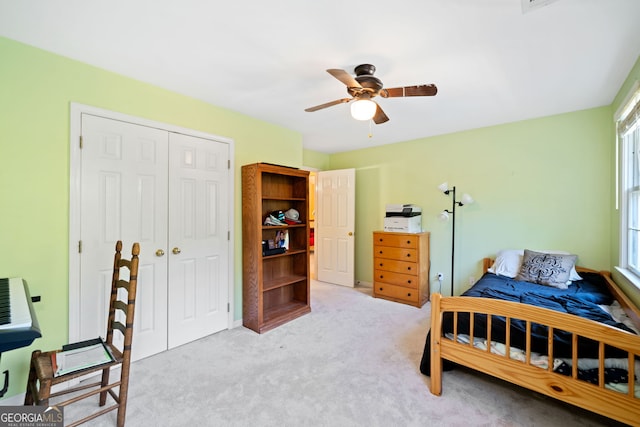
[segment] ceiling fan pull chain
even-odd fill
[[[369,132],[368,137],[371,138],[372,138],[373,134],[372,133],[372,126],[373,120],[371,120],[373,119],[369,120]]]

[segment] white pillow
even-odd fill
[[[503,250],[498,252],[493,264],[487,271],[495,274],[513,278],[515,278],[520,270],[522,263],[524,252],[524,250]]]
[[[505,250],[499,251],[493,264],[487,271],[495,274],[513,278],[517,276],[520,271],[523,260],[524,249],[519,250]],[[582,279],[573,266],[570,273],[569,282]],[[537,252],[557,254],[570,255],[570,253],[565,251],[549,250],[537,250]]]

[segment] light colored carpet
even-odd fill
[[[595,426],[616,424],[601,417],[463,368],[444,373],[442,397],[430,395],[427,378],[418,370],[429,322],[429,303],[421,309],[373,298],[370,288],[346,288],[313,281],[311,313],[262,335],[241,327],[225,331],[132,364],[127,419],[127,426],[466,426]],[[96,419],[87,425],[95,426],[115,426],[115,412]],[[79,406],[65,408],[66,421],[71,421]]]

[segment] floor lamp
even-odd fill
[[[450,190],[447,182],[438,185],[438,189],[446,195],[452,195],[452,206],[451,210],[445,209],[439,216],[441,220],[446,221],[448,220],[450,215],[453,217],[452,222],[452,233],[451,256],[451,296],[454,296],[454,272],[455,250],[455,228],[456,218],[455,213],[456,209],[456,205],[461,206],[473,203],[473,199],[469,194],[465,193],[460,201],[456,201],[456,188],[454,185]]]

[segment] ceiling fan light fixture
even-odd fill
[[[375,102],[368,99],[361,99],[354,101],[351,105],[351,113],[353,118],[357,120],[369,120],[373,118],[376,112],[377,106]]]

